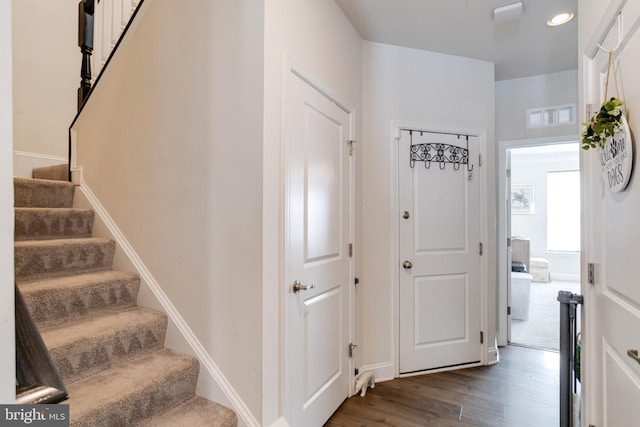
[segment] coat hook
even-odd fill
[[[607,53],[615,52],[620,46],[622,42],[622,25],[621,16],[622,12],[619,12],[617,18],[618,36],[618,40],[617,44],[613,49],[609,50],[605,49],[601,44],[596,44],[598,48]]]

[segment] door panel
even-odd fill
[[[349,324],[349,295],[350,261],[348,248],[351,230],[350,226],[351,168],[348,144],[351,134],[349,114],[297,76],[292,74],[285,135],[286,159],[286,255],[288,284],[286,325],[288,333],[286,368],[288,380],[288,415],[291,425],[321,426],[348,396],[351,377],[348,347],[350,337]],[[291,286],[294,281],[307,288],[294,292]]]
[[[466,337],[467,312],[468,300],[468,282],[466,275],[448,275],[444,276],[414,277],[415,285],[414,293],[415,297],[415,335],[414,347],[418,348],[425,345],[462,340]],[[446,318],[450,320],[445,323],[440,320]],[[440,295],[435,299],[433,295]]]
[[[341,288],[335,288],[304,301],[306,315],[303,320],[305,324],[303,328],[305,347],[306,363],[304,371],[305,375],[305,397],[304,407],[311,405],[320,393],[337,381],[342,373],[342,357],[344,350],[341,346],[340,340],[335,338],[342,335],[341,326],[344,321],[340,309],[342,302]]]
[[[414,183],[414,196],[416,211],[414,216],[415,238],[415,252],[438,252],[465,251],[467,244],[466,237],[467,211],[467,188],[463,172],[458,171],[462,179],[453,179],[448,173],[439,171],[425,171],[421,164],[417,164],[415,168]],[[441,206],[446,204],[447,209],[434,209],[434,206]]]
[[[466,136],[437,133],[402,131],[399,143],[399,164],[400,266],[400,373],[407,373],[476,362],[481,360],[480,327],[481,320],[480,261],[479,180],[477,176],[478,137],[470,137],[468,142],[470,167],[476,169],[469,172],[466,165],[444,165],[434,162],[426,169],[424,162],[416,161],[412,168],[408,158],[411,145],[430,143],[446,144],[467,148]],[[411,267],[403,266],[405,261],[411,263]]]
[[[640,419],[640,406],[637,404],[640,399],[640,382],[636,373],[630,371],[628,364],[624,359],[621,359],[617,351],[604,340],[603,344],[604,352],[603,388],[606,396],[603,407],[605,426],[610,427],[626,427],[631,425],[635,425],[638,421],[631,421]]]
[[[345,149],[342,139],[342,124],[312,105],[307,105],[307,151],[305,185],[306,206],[305,213],[305,246],[306,262],[334,259],[340,256],[341,234],[341,186],[343,178],[341,174],[341,155]],[[326,141],[333,141],[329,145]]]

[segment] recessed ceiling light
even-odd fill
[[[547,21],[547,25],[552,26],[558,26],[566,23],[570,21],[574,16],[574,14],[570,12],[563,12],[557,14],[552,17]]]

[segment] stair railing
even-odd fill
[[[78,111],[80,111],[97,80],[93,77],[99,75],[108,62],[111,56],[136,13],[143,0],[80,0],[78,20],[79,24],[78,43],[82,54],[81,73],[81,82],[78,91]]]
[[[16,374],[16,404],[50,404],[59,402],[68,398],[68,393],[55,365],[28,309],[17,284],[15,290]]]
[[[69,127],[68,154],[69,180],[72,180],[71,168],[72,164],[72,141],[71,130],[104,72],[141,8],[145,0],[80,0],[79,4],[78,27],[78,42],[82,55],[81,70],[80,74],[81,80],[77,96],[77,113]],[[90,59],[94,56],[94,62]]]

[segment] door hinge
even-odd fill
[[[479,244],[479,255],[482,256],[483,254],[483,244],[481,241]]]
[[[509,305],[507,308],[507,315],[511,315],[511,308]]]
[[[354,376],[358,376],[359,374],[359,370],[360,369],[356,368],[354,370]]]
[[[480,331],[480,343],[483,344],[484,342],[484,335],[483,331]]]
[[[349,346],[349,357],[352,358],[353,356],[353,352],[357,346],[356,344],[350,343]]]
[[[348,249],[349,257],[352,257],[353,255],[353,245],[354,244],[350,243]]]
[[[480,153],[478,156],[478,166],[481,167],[482,167],[482,156]]]
[[[358,285],[360,282],[358,277],[355,277],[354,280],[354,285]]]
[[[506,169],[506,172],[505,173],[507,178],[511,178],[511,169]]]
[[[512,240],[509,236],[507,239],[507,246],[508,248],[512,246]]]
[[[588,263],[588,283],[592,285],[596,284],[595,283],[595,267],[594,263]]]
[[[355,140],[348,140],[349,150],[349,155],[352,156],[354,151],[354,147],[356,142]]]

